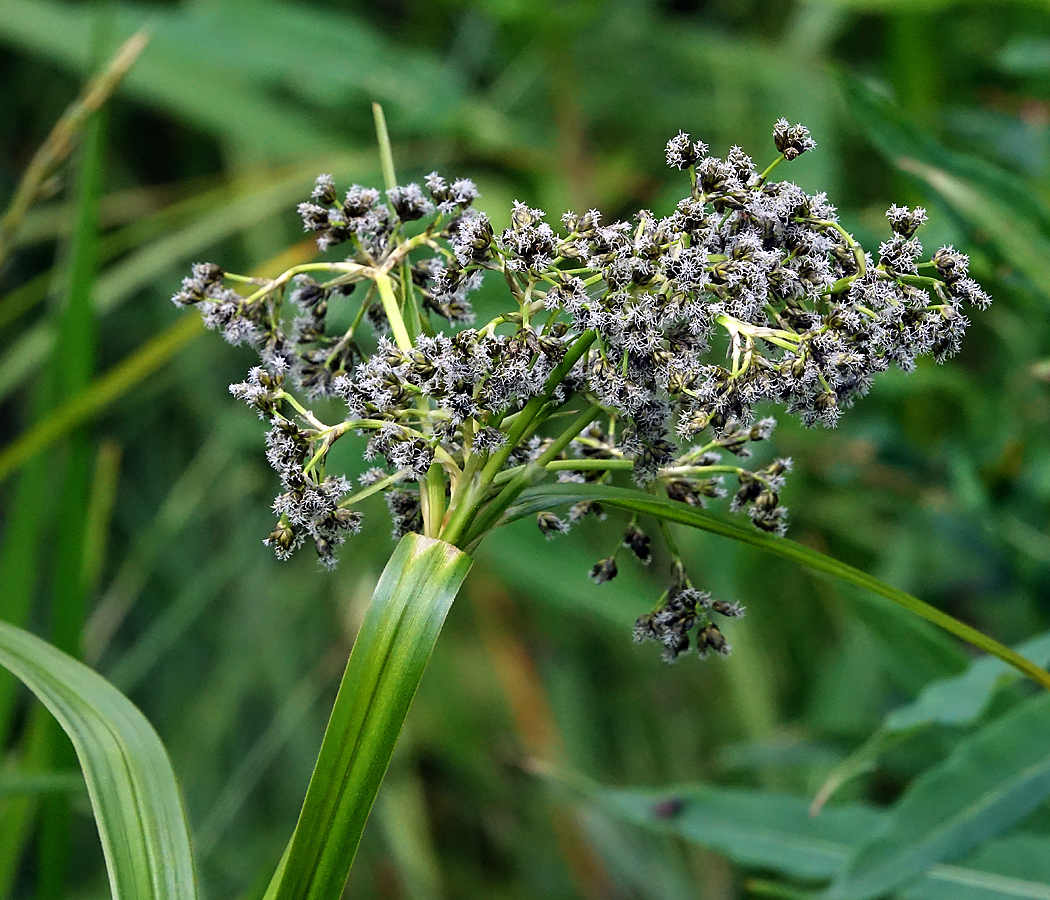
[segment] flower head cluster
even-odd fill
[[[710,593],[700,591],[684,581],[675,585],[662,597],[657,611],[639,617],[634,628],[635,642],[654,641],[664,646],[662,656],[666,662],[673,662],[690,648],[690,634],[692,632],[698,654],[703,657],[712,652],[725,657],[732,650],[713,618],[712,612],[727,617],[741,617],[745,609],[738,604],[712,600]]]
[[[521,494],[546,476],[586,485],[605,484],[625,472],[643,489],[698,508],[726,497],[760,529],[778,534],[787,526],[781,495],[791,463],[785,458],[746,468],[752,445],[769,439],[776,422],[755,409],[776,404],[808,425],[831,425],[892,364],[908,372],[922,354],[940,361],[957,351],[967,323],[966,306],[986,306],[990,299],[968,275],[965,255],[944,246],[925,262],[917,233],[926,211],[893,205],[888,213],[890,236],[873,256],[843,227],[827,197],[769,177],[776,166],[816,147],[806,128],[780,120],[772,131],[778,158],[762,173],[738,146],[719,159],[683,131],[667,143],[667,164],[689,175],[686,194],[666,216],[643,210],[630,221],[606,222],[597,210],[564,214],[558,227],[540,210],[516,201],[503,231],[472,205],[479,195],[472,181],[431,174],[423,181],[380,190],[354,185],[341,196],[331,176],[321,175],[299,213],[323,252],[339,248],[341,259],[298,266],[273,280],[231,275],[210,264],[196,265],[173,300],[199,308],[208,326],[258,350],[262,364],[231,390],[269,422],[268,457],[284,486],[274,505],[279,523],[267,541],[282,558],[309,540],[327,565],[344,537],[360,528],[359,504],[373,493],[385,492],[397,536],[415,530],[471,550],[495,525],[514,517]],[[655,611],[639,620],[636,637],[661,642],[669,659],[689,648],[691,633],[701,653],[729,649],[710,614],[737,615],[739,610],[692,588],[673,550],[674,579]],[[365,437],[363,455],[380,463],[356,486],[325,469],[331,445],[348,433]],[[476,323],[469,296],[490,273],[508,287],[508,308],[488,323]],[[588,514],[604,515],[596,499],[577,502],[565,519],[543,510],[537,524],[550,537]],[[648,537],[633,520],[621,543],[645,564],[653,558]],[[328,425],[310,407],[321,398],[342,401],[343,418]],[[600,584],[617,574],[616,553],[595,565],[590,574]]]

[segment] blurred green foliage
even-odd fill
[[[475,178],[497,226],[515,197],[559,215],[565,208],[665,212],[680,187],[661,161],[665,139],[684,128],[722,154],[735,142],[761,162],[774,155],[769,130],[780,115],[809,125],[820,147],[776,173],[829,193],[847,226],[869,245],[889,234],[881,215],[892,201],[930,206],[927,249],[949,242],[972,254],[974,272],[996,301],[975,319],[959,359],[884,376],[835,431],[806,431],[784,418],[769,451],[796,459],[786,495],[792,534],[1015,644],[1050,629],[1050,276],[1050,17],[1044,2],[920,0],[560,0],[404,0],[380,5],[232,0],[141,4],[2,0],[0,21],[0,198],[8,198],[33,153],[101,56],[143,23],[154,39],[47,198],[30,212],[0,279],[0,414],[6,443],[63,414],[63,427],[13,461],[1,451],[0,616],[75,650],[139,703],[168,745],[185,792],[206,896],[258,898],[293,826],[346,653],[391,544],[380,502],[332,575],[304,557],[279,565],[264,546],[275,479],[262,457],[262,426],[225,390],[251,364],[250,353],[195,337],[168,301],[189,263],[207,257],[240,272],[262,268],[302,238],[293,209],[321,170],[343,182],[379,183],[370,102],[384,103],[402,179],[431,171]],[[347,889],[356,898],[705,897],[794,896],[787,887],[841,875],[854,848],[882,828],[881,848],[856,856],[854,870],[916,826],[950,816],[922,799],[940,784],[978,805],[998,791],[971,836],[927,851],[905,898],[1050,897],[1047,759],[1032,751],[1049,720],[1031,686],[979,674],[964,691],[938,686],[908,728],[880,727],[887,714],[967,668],[969,655],[942,635],[857,593],[709,534],[682,534],[696,581],[750,610],[730,631],[732,658],[667,666],[629,640],[630,625],[661,590],[666,560],[595,587],[585,573],[619,541],[620,521],[587,524],[549,544],[526,522],[506,528],[484,546],[429,665]],[[0,693],[0,897],[105,897],[101,850],[82,793],[69,790],[71,757],[35,707],[4,678]],[[845,782],[820,818],[804,811],[831,772]]]

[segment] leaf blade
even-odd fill
[[[933,681],[926,685],[916,699],[889,712],[878,730],[862,745],[832,769],[815,798],[812,809],[815,814],[842,785],[859,775],[873,770],[885,752],[912,734],[933,725],[961,727],[973,724],[987,709],[998,689],[1016,678],[1018,673],[996,657],[986,656],[975,660],[962,674]],[[1020,643],[1015,649],[1019,654],[1041,666],[1050,665],[1050,632]]]
[[[114,900],[195,900],[197,894],[189,835],[182,802],[169,758],[156,732],[138,709],[97,673],[26,631],[0,621],[0,663],[26,684],[49,710],[72,740],[82,767],[101,840]]]

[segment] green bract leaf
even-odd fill
[[[866,900],[882,896],[912,880],[940,861],[955,859],[1009,827],[1039,806],[1050,793],[1050,697],[1042,695],[1024,704],[958,744],[948,760],[926,772],[910,786],[879,831],[862,848],[825,894],[826,900]]]
[[[412,700],[447,613],[471,564],[471,558],[446,542],[411,533],[402,538],[382,574],[353,647],[296,829],[281,865],[266,895],[268,900],[336,900],[341,897],[360,838]]]
[[[29,633],[5,623],[0,623],[0,663],[26,684],[55,717],[71,739],[81,764],[99,831],[114,900],[195,900],[197,893],[187,823],[171,763],[159,738],[140,710],[97,673]]]
[[[579,484],[553,484],[534,487],[523,492],[515,505],[508,509],[504,521],[510,521],[554,507],[586,500],[597,500],[605,505],[701,529],[751,545],[877,594],[932,622],[959,638],[997,657],[1050,689],[1050,674],[1009,648],[932,606],[849,565],[794,541],[765,534],[686,504],[660,498],[640,491],[601,485]]]

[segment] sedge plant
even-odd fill
[[[666,660],[729,654],[723,621],[744,614],[740,604],[694,585],[672,529],[685,525],[721,534],[883,595],[1050,687],[1050,674],[962,622],[849,566],[786,538],[787,512],[780,499],[792,461],[751,464],[751,445],[770,440],[777,422],[763,412],[775,407],[811,426],[830,427],[892,365],[908,372],[924,354],[942,363],[958,350],[971,308],[986,308],[990,298],[967,273],[968,257],[948,246],[926,255],[917,235],[926,211],[891,206],[887,239],[871,254],[842,226],[828,198],[776,177],[779,167],[816,148],[807,128],[780,120],[772,129],[776,157],[761,172],[738,146],[721,159],[683,132],[668,141],[665,160],[681,173],[682,199],[666,217],[642,210],[630,221],[605,222],[597,210],[567,213],[554,225],[543,211],[516,201],[502,232],[475,205],[475,183],[431,173],[423,183],[397,184],[382,111],[375,107],[386,186],[339,186],[322,174],[298,211],[326,259],[294,266],[272,279],[232,273],[215,264],[196,264],[173,299],[231,342],[255,347],[260,361],[231,391],[267,421],[266,453],[281,482],[267,545],[282,560],[305,548],[332,568],[349,538],[363,527],[366,500],[385,497],[397,543],[379,581],[352,650],[297,825],[266,893],[267,900],[322,900],[341,896],[364,827],[419,680],[477,548],[494,529],[529,516],[552,539],[585,517],[621,516],[613,551],[589,569],[598,584],[612,580],[628,558],[650,565],[659,539],[671,561],[664,592],[640,603],[633,638],[656,644]],[[115,897],[195,898],[184,816],[163,746],[138,712],[97,675],[16,628],[0,628],[0,659],[46,701],[73,738],[91,790]],[[355,483],[329,465],[331,449],[338,441],[356,441],[373,466]],[[503,285],[506,306],[495,319],[476,321],[469,297],[486,278]]]

